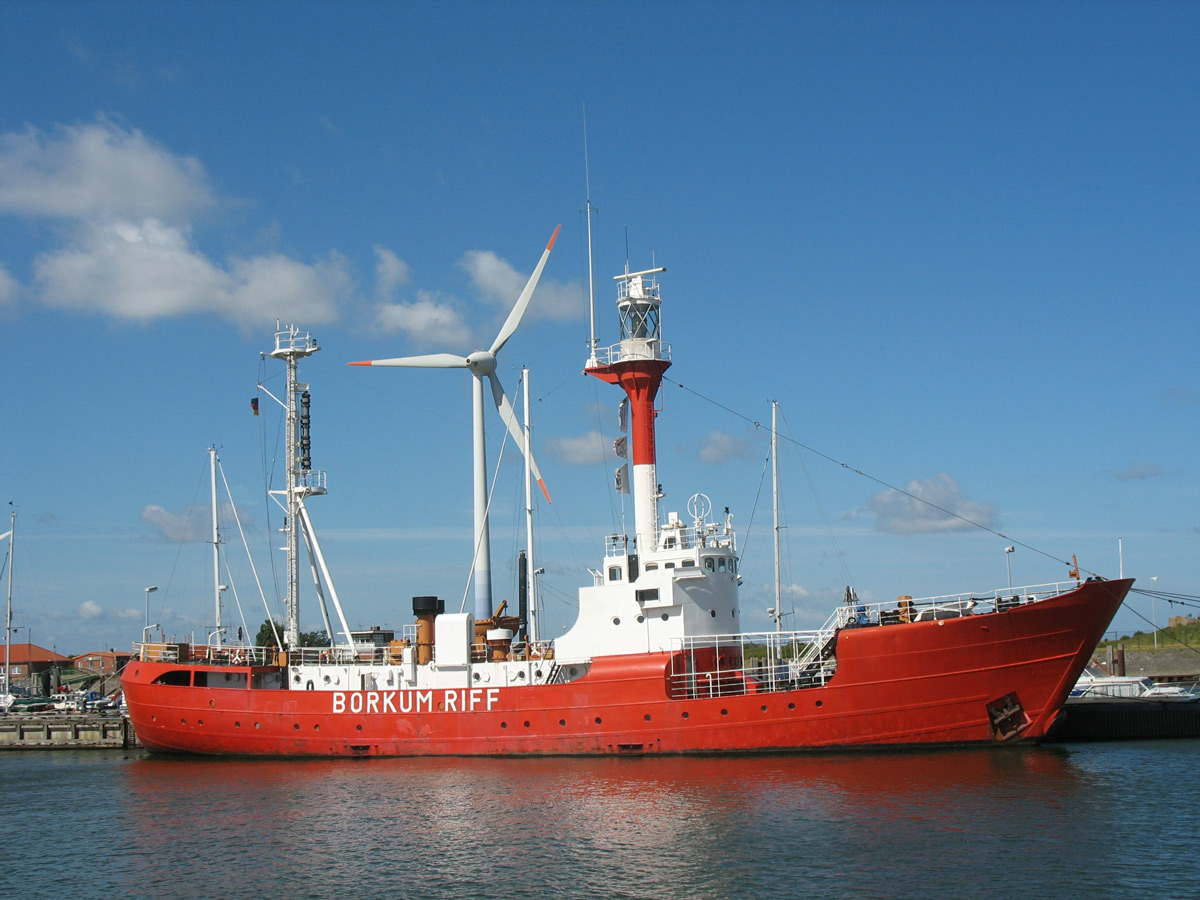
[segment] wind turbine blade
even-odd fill
[[[403,367],[448,368],[467,368],[467,361],[465,357],[447,353],[440,353],[427,355],[368,361],[351,362],[347,365],[360,366]]]
[[[489,350],[494,354],[499,351],[515,331],[519,324],[529,303],[559,232],[561,224],[556,229],[545,249],[538,264]]]
[[[496,406],[510,433],[520,448],[524,449],[524,433],[512,407],[498,379],[493,375],[488,376]],[[548,503],[552,502],[549,495],[531,450],[529,454],[529,461],[532,472]]]

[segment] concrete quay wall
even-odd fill
[[[0,716],[0,750],[43,749],[119,749],[137,746],[137,741],[128,719],[123,716],[48,715]]]

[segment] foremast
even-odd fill
[[[655,436],[655,400],[665,371],[671,364],[669,347],[662,342],[659,285],[653,276],[664,271],[663,267],[631,273],[627,270],[614,278],[618,285],[618,305],[620,328],[620,343],[605,349],[594,350],[584,371],[605,382],[619,385],[626,393],[628,400],[632,471],[627,487],[618,481],[618,490],[628,490],[633,496],[635,551],[648,552],[656,548],[659,530],[658,500],[661,496],[657,479]]]
[[[279,401],[285,410],[286,485],[284,489],[270,491],[286,509],[285,538],[287,590],[284,644],[291,648],[299,647],[299,598],[300,564],[299,548],[304,500],[309,496],[327,493],[325,472],[312,469],[308,384],[297,381],[298,360],[318,352],[320,348],[308,332],[299,331],[295,326],[280,326],[275,335],[275,348],[268,355],[286,362],[286,379],[285,400]]]

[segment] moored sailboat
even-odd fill
[[[729,514],[715,516],[707,496],[694,494],[685,511],[660,514],[654,403],[672,353],[661,337],[659,268],[616,276],[620,339],[613,347],[590,346],[585,372],[622,390],[628,403],[631,444],[625,482],[634,502],[634,533],[609,536],[602,563],[579,593],[578,619],[564,635],[545,642],[530,634],[526,619],[492,608],[490,594],[477,590],[474,613],[447,613],[439,597],[413,596],[414,624],[395,634],[352,635],[335,595],[342,634],[326,648],[301,648],[289,617],[285,649],[245,648],[217,654],[185,644],[140,644],[124,676],[125,695],[140,741],[151,750],[274,756],[530,755],[776,752],[831,747],[1019,743],[1042,739],[1133,581],[1096,579],[985,593],[842,605],[819,630],[745,633],[740,625],[738,539]],[[455,361],[448,354],[375,363],[471,368],[482,398],[482,377],[492,377],[496,352],[516,326],[554,239],[492,348]],[[317,544],[303,507],[305,462],[292,458],[289,496],[302,502],[296,515],[311,550]],[[272,355],[288,360],[291,384],[297,358],[294,329]],[[516,427],[511,407],[494,381],[495,401],[511,431]]]

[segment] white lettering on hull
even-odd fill
[[[331,692],[333,714],[377,714],[381,713],[404,714],[441,711],[458,713],[462,712],[491,711],[499,704],[499,688],[473,688],[469,689],[447,689],[441,692],[441,699],[436,705],[434,701],[435,692],[431,690],[372,691],[358,692]]]

